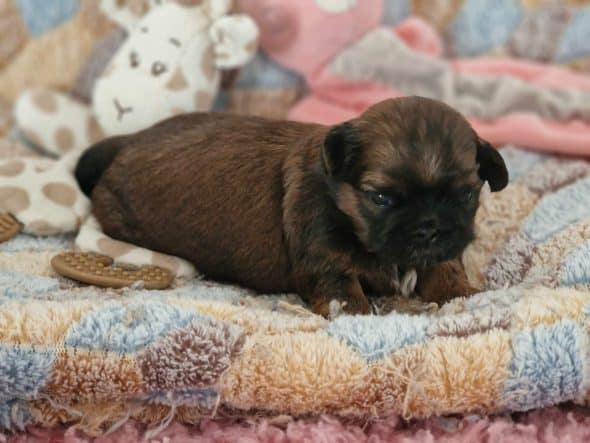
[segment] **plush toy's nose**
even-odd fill
[[[126,113],[130,113],[134,110],[133,109],[132,107],[126,107],[121,104],[117,98],[113,98],[113,103],[118,113],[118,118],[117,116],[118,121],[121,121]]]

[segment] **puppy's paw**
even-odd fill
[[[422,301],[427,302],[435,302],[441,305],[454,298],[470,296],[480,291],[473,287],[469,282],[463,267],[459,260],[454,260],[447,262],[441,263],[431,270],[419,276],[416,292]]]
[[[364,300],[339,298],[326,298],[328,299],[323,299],[312,302],[311,307],[312,311],[317,314],[329,319],[333,319],[341,315],[347,314],[348,315],[367,315],[372,313],[372,309],[371,306],[365,297]]]

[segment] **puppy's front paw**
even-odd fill
[[[364,297],[361,299],[349,299],[340,297],[334,298],[330,298],[328,297],[312,302],[311,307],[312,311],[317,314],[329,319],[333,319],[343,314],[354,315],[366,315],[372,313],[372,310],[368,300]]]
[[[432,269],[419,276],[416,291],[421,300],[425,302],[435,302],[441,305],[455,298],[473,295],[479,291],[470,284],[462,264],[459,260],[455,260],[441,263]]]

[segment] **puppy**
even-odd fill
[[[460,113],[439,102],[417,96],[383,101],[352,120],[332,127],[251,117],[201,113],[178,116],[138,133],[104,140],[86,151],[77,165],[76,176],[83,191],[92,198],[94,213],[108,236],[189,260],[209,278],[234,283],[265,293],[298,292],[310,305],[314,312],[328,316],[330,300],[337,300],[347,313],[370,313],[368,294],[393,294],[397,289],[396,273],[413,267],[430,275],[439,263],[457,258],[472,239],[475,213],[482,184],[487,181],[493,192],[506,187],[509,176],[500,154],[477,135]]]

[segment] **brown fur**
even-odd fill
[[[453,261],[444,262],[433,268],[426,271],[421,275],[416,288],[416,292],[422,301],[427,302],[433,302],[441,305],[455,297],[466,296],[472,295],[478,292],[469,282],[463,266],[460,260],[451,260]]]
[[[338,150],[347,148],[346,141],[330,146],[330,135],[334,129],[319,125],[216,114],[194,114],[175,117],[137,134],[111,139],[94,148],[94,155],[116,148],[117,154],[98,180],[92,194],[94,212],[106,233],[114,238],[187,259],[209,278],[236,283],[264,293],[297,291],[315,311],[327,316],[329,302],[334,299],[344,302],[346,312],[369,313],[370,305],[365,293],[393,294],[395,290],[394,271],[405,260],[389,256],[386,245],[373,252],[370,244],[375,221],[383,216],[380,209],[371,205],[362,193],[374,187],[390,186],[411,196],[416,181],[437,187],[440,180],[450,181],[450,192],[459,186],[471,186],[477,194],[482,184],[476,168],[476,135],[467,123],[450,108],[429,100],[413,98],[390,100],[377,105],[347,126],[354,131],[350,158],[339,155]],[[348,164],[345,178],[336,174],[339,163]],[[79,181],[85,167],[83,158],[77,171]],[[407,143],[419,140],[418,148]],[[470,220],[466,220],[465,229],[470,229]]]

